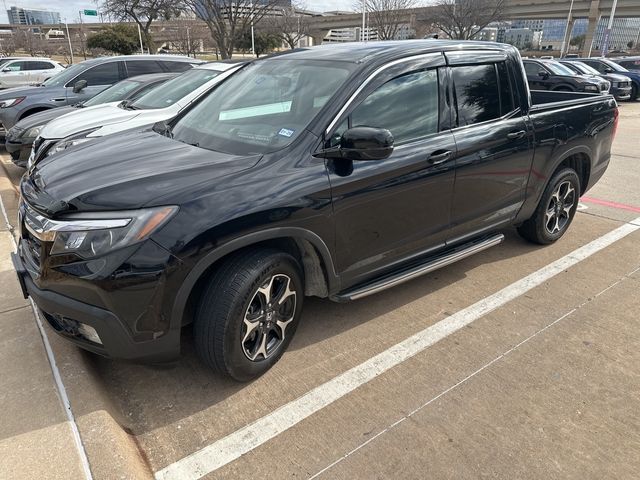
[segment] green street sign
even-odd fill
[[[85,16],[97,16],[98,14],[97,10],[91,10],[86,9],[82,11]]]

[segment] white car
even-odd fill
[[[35,83],[40,83],[65,69],[60,63],[46,58],[22,57],[12,57],[9,59],[0,59],[0,88],[9,88],[29,85]]]
[[[192,102],[239,68],[241,64],[213,62],[193,68],[153,89],[133,102],[129,101],[110,103],[80,109],[57,118],[45,125],[36,139],[28,164],[28,168],[35,162],[73,146],[103,136],[173,118]]]

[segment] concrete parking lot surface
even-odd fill
[[[0,415],[0,478],[63,478],[88,478],[81,459],[86,455],[92,478],[442,478],[638,478],[640,469],[640,316],[640,136],[640,102],[623,104],[612,162],[603,180],[585,196],[571,229],[559,243],[546,247],[530,245],[508,230],[504,244],[446,268],[377,295],[345,305],[309,298],[297,336],[280,362],[261,379],[242,385],[211,374],[197,361],[188,329],[183,339],[181,360],[173,366],[154,367],[117,362],[84,353],[58,338],[45,326],[52,353],[49,359],[30,304],[21,298],[8,258],[11,236],[1,222],[2,257],[0,261],[0,357],[5,368],[0,379],[4,410]],[[10,224],[15,221],[16,196],[9,179],[16,183],[21,173],[3,156],[7,175],[0,188]],[[82,444],[78,445],[72,433],[76,424]],[[67,394],[71,413],[64,409]],[[60,383],[53,377],[59,368]]]

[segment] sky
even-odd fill
[[[8,23],[5,5],[8,9],[12,6],[16,6],[24,8],[32,8],[56,11],[60,12],[63,22],[66,16],[68,22],[75,22],[78,18],[78,11],[85,9],[96,9],[96,2],[93,0],[4,0],[1,6],[0,19],[0,23]],[[303,3],[308,9],[320,11],[343,10],[352,10],[352,0],[305,0]]]

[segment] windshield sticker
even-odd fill
[[[294,130],[285,128],[282,128],[278,133],[278,135],[283,136],[288,138],[292,136],[294,134]]]

